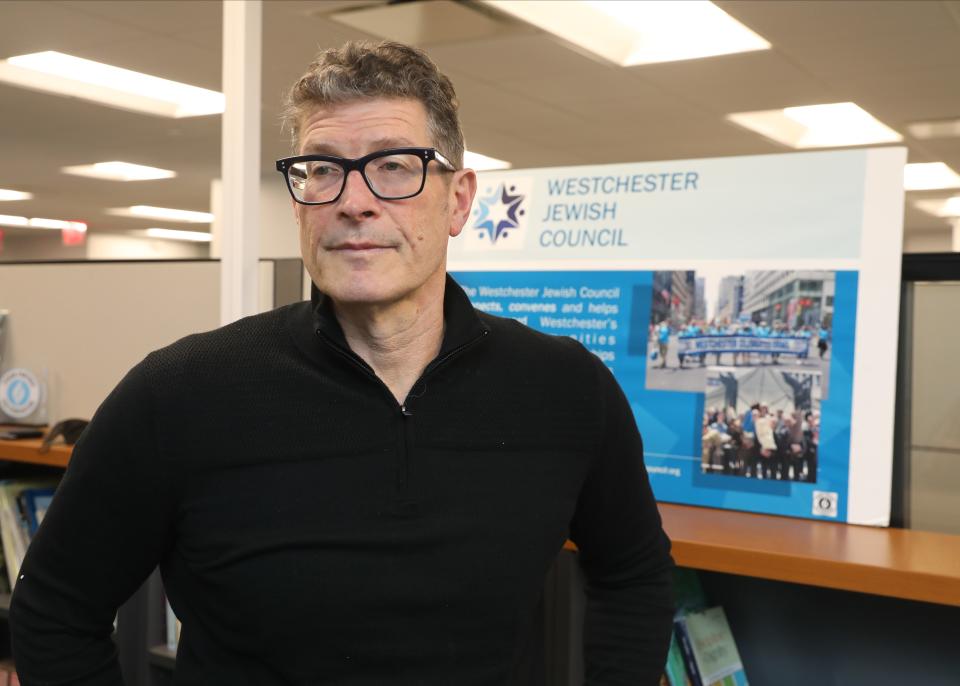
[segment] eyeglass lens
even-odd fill
[[[424,179],[424,160],[416,154],[393,154],[369,160],[361,171],[370,189],[378,196],[384,199],[398,199],[417,194],[420,190]],[[295,197],[302,202],[319,203],[332,201],[340,194],[345,182],[344,168],[334,161],[318,160],[294,163],[290,167],[288,173],[291,188]]]

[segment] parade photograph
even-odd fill
[[[645,384],[647,389],[700,393],[706,387],[709,366],[727,366],[738,369],[777,369],[785,371],[817,372],[821,379],[819,386],[822,398],[828,398],[831,331],[834,314],[835,272],[823,270],[785,270],[751,271],[735,274],[699,269],[695,271],[654,271],[649,326]]]
[[[707,370],[702,438],[701,472],[708,474],[764,479],[816,482],[820,423],[821,373],[814,371],[788,371],[767,367],[753,368],[711,367]]]

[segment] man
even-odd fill
[[[299,155],[279,162],[294,200],[304,262],[316,286],[314,299],[184,339],[145,358],[106,400],[76,448],[62,485],[24,562],[10,612],[15,657],[25,683],[120,684],[110,633],[115,610],[159,563],[170,602],[183,623],[176,679],[183,686],[222,684],[435,684],[445,686],[542,683],[538,606],[545,574],[568,536],[577,543],[589,587],[585,634],[588,684],[655,684],[662,669],[671,621],[669,550],[642,464],[641,445],[629,406],[604,365],[571,339],[543,336],[515,322],[479,314],[445,272],[446,240],[462,231],[477,186],[474,172],[462,168],[463,146],[452,85],[421,52],[396,44],[352,44],[322,53],[290,93],[288,112]]]
[[[663,319],[657,328],[657,337],[659,353],[661,362],[660,367],[665,369],[667,365],[667,356],[669,348],[669,343],[671,331],[668,321]]]

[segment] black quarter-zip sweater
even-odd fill
[[[10,619],[15,661],[24,684],[121,685],[111,634],[115,610],[159,564],[171,604],[183,623],[175,680],[178,686],[383,685],[476,686],[541,684],[542,592],[545,574],[568,537],[576,543],[587,583],[585,638],[587,684],[654,686],[663,667],[672,614],[669,548],[643,466],[641,443],[629,405],[605,366],[579,344],[475,311],[461,289],[448,278],[444,305],[445,331],[442,349],[401,406],[367,365],[349,349],[328,301],[320,297],[186,338],[145,358],[111,393],[78,443],[61,486],[28,552],[13,596]]]

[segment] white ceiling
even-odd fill
[[[415,36],[457,86],[468,147],[523,167],[637,161],[784,152],[784,148],[723,120],[726,113],[851,100],[906,136],[911,162],[943,161],[960,172],[960,137],[921,141],[910,138],[905,125],[917,121],[960,117],[960,4],[957,0],[717,2],[723,9],[771,42],[773,50],[622,69],[581,53],[553,37],[516,22],[477,14],[475,7],[457,3],[326,2],[270,0],[264,3],[262,173],[271,180],[274,159],[288,154],[288,142],[278,125],[279,103],[287,87],[300,75],[317,49],[375,35],[330,19],[333,11],[381,8],[359,23],[370,32],[386,25],[400,37]],[[123,111],[0,84],[0,187],[34,192],[34,200],[0,203],[0,213],[88,221],[90,232],[114,232],[145,228],[156,223],[104,214],[106,208],[142,204],[208,211],[211,179],[219,176],[220,122],[217,116],[174,120]],[[45,50],[59,51],[211,89],[220,89],[221,9],[219,1],[44,1],[0,2],[0,58]],[[122,183],[63,176],[59,167],[115,159],[176,170],[176,180]],[[910,232],[947,231],[947,222],[911,208],[908,201],[905,222]],[[414,32],[413,15],[427,18],[425,33]],[[910,193],[910,198],[943,197],[947,192]]]

